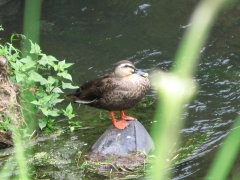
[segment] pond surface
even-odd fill
[[[79,85],[98,76],[106,73],[112,70],[115,63],[123,59],[127,59],[133,62],[140,69],[148,71],[158,68],[168,71],[172,65],[177,50],[185,30],[192,25],[187,23],[198,1],[183,0],[173,1],[166,0],[158,1],[154,0],[124,1],[113,0],[103,2],[99,0],[94,1],[84,0],[79,1],[67,0],[43,1],[41,20],[41,33],[40,44],[44,53],[53,55],[60,60],[64,59],[68,62],[73,62],[74,66],[69,70],[75,84]],[[239,83],[240,73],[239,68],[240,46],[240,3],[237,2],[222,10],[212,29],[207,42],[201,50],[201,57],[194,77],[199,87],[199,92],[193,101],[185,105],[188,111],[184,114],[185,120],[185,126],[179,133],[183,136],[182,140],[183,144],[196,141],[210,133],[201,146],[196,148],[193,152],[193,158],[179,165],[173,170],[174,174],[173,179],[202,179],[206,173],[223,139],[229,132],[233,123],[239,112],[240,105],[239,101],[240,97]],[[77,136],[79,141],[83,142],[89,148],[111,123],[107,113],[93,108],[75,105],[75,110],[78,116],[74,119],[81,121],[82,127],[90,127],[86,129],[81,129],[65,136],[68,138]],[[140,105],[127,112],[136,117],[150,132],[155,106],[144,108]],[[22,33],[22,8],[16,16],[3,23],[5,30],[4,35],[7,39],[12,32]],[[232,172],[240,172],[240,156],[237,157]],[[68,122],[61,118],[56,124],[66,127]],[[155,94],[153,90],[148,93],[149,98],[155,99]]]

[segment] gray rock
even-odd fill
[[[154,144],[151,138],[146,130],[140,122],[136,120],[137,121],[127,121],[129,122],[129,126],[127,126],[124,130],[120,130],[116,129],[112,124],[97,141],[92,147],[92,151],[96,153],[99,153],[103,155],[109,154],[113,155],[128,156],[132,155],[132,153],[137,152],[141,152],[147,154],[151,151],[154,150]]]

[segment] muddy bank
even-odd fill
[[[19,86],[14,84],[10,82],[9,78],[8,65],[7,60],[2,56],[0,56],[0,149],[3,148],[8,147],[13,145],[13,143],[11,129],[14,126],[18,128],[23,124],[24,120],[21,112],[21,108],[18,102],[18,100]]]

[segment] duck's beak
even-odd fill
[[[135,68],[133,73],[139,74],[139,75],[144,77],[148,77],[148,73],[146,73],[140,70]]]

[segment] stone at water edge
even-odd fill
[[[92,147],[92,152],[98,153],[104,155],[108,154],[112,155],[127,156],[131,156],[133,152],[138,152],[147,154],[151,151],[154,150],[154,144],[150,136],[146,130],[143,126],[139,121],[135,120],[136,121],[127,121],[129,122],[129,126],[128,126],[123,130],[116,129],[112,124],[97,141]]]

